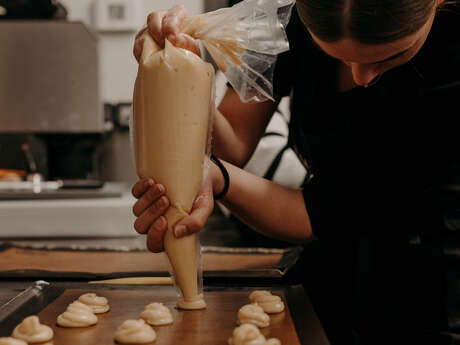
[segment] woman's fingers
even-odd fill
[[[169,38],[168,38],[173,45],[179,48],[182,48],[191,51],[197,55],[201,57],[201,53],[198,41],[189,35],[182,33],[180,33],[174,36],[169,36]]]
[[[149,229],[152,225],[156,223],[160,217],[162,217],[168,208],[170,204],[168,199],[166,196],[162,196],[143,211],[143,213],[138,216],[134,223],[134,227],[137,232],[141,234],[145,234]],[[160,223],[156,225],[161,225]]]
[[[138,62],[141,58],[143,46],[143,41],[142,34],[147,30],[155,41],[162,47],[164,47],[165,38],[169,40],[174,46],[192,51],[199,56],[201,56],[200,48],[197,40],[186,34],[180,33],[180,28],[181,24],[188,15],[187,10],[181,5],[175,5],[169,11],[161,10],[150,13],[147,18],[147,25],[137,33],[133,49],[133,54]]]
[[[164,10],[160,10],[160,11],[153,12],[148,15],[147,20],[147,24],[148,30],[150,34],[157,43],[162,47],[164,46],[164,37],[163,33],[162,24],[163,19],[167,13],[168,11]]]
[[[165,217],[161,216],[151,225],[148,231],[147,238],[147,248],[152,252],[156,253],[164,251],[164,236],[167,229],[167,222]]]
[[[139,198],[152,186],[155,184],[154,180],[150,178],[143,178],[135,183],[131,191],[133,196],[138,199]]]
[[[210,184],[206,184],[200,194],[195,201],[194,205],[190,214],[178,222],[174,227],[174,234],[176,237],[180,237],[194,233],[200,231],[204,226],[207,220],[211,214],[213,210],[214,204],[213,199],[212,188]]]
[[[163,245],[163,240],[164,234],[167,229],[167,221],[164,215],[170,204],[169,199],[164,195],[166,191],[165,187],[160,184],[155,184],[154,180],[150,178],[144,178],[135,183],[132,189],[132,195],[138,199],[133,207],[133,214],[137,217],[134,223],[134,227],[137,232],[141,234],[147,234],[147,248],[153,252],[160,252],[164,250]]]
[[[162,24],[163,36],[171,42],[174,46],[192,51],[199,56],[201,56],[198,41],[189,35],[180,32],[180,27],[185,18],[189,15],[187,11],[182,5],[174,5],[168,12],[164,17]]]
[[[134,223],[134,227],[139,234],[147,234],[147,246],[149,250],[156,253],[164,250],[164,237],[168,225],[164,214],[170,205],[169,199],[164,195],[165,191],[164,187],[159,184],[155,184],[152,179],[142,179],[135,184],[132,191],[133,195],[139,199],[133,207],[133,211],[137,218]],[[179,237],[198,232],[202,229],[213,210],[214,204],[211,180],[207,179],[193,205],[192,212],[177,223],[174,228],[174,236]]]
[[[164,10],[154,12],[150,13],[147,17],[147,22],[141,30],[136,34],[135,39],[133,50],[133,54],[137,61],[139,62],[142,54],[144,39],[142,36],[144,32],[148,30],[150,34],[154,39],[157,43],[163,46],[164,44],[164,39],[162,33],[161,25],[163,16],[168,12]]]
[[[152,205],[154,205],[161,196],[165,194],[165,187],[160,184],[155,184],[144,192],[142,194],[138,199],[138,201],[134,204],[133,209],[133,214],[138,217],[148,208]],[[144,183],[144,187],[150,183]]]
[[[133,54],[138,63],[139,62],[142,54],[143,48],[144,38],[142,37],[140,37],[135,40],[135,41],[133,49]]]
[[[164,37],[170,40],[170,37],[176,36],[180,30],[180,26],[185,18],[188,16],[187,10],[181,5],[175,5],[166,13],[162,19],[162,32]]]
[[[136,34],[135,39],[133,50],[133,54],[137,61],[139,62],[140,58],[142,54],[142,50],[143,46],[144,38],[141,37],[144,32],[148,29],[147,24],[145,24],[143,28]]]

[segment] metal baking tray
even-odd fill
[[[85,283],[60,284],[56,283],[51,284],[44,281],[38,281],[8,302],[0,307],[0,336],[8,336],[24,317],[35,314],[39,316],[41,322],[53,328],[54,332],[53,345],[97,345],[114,344],[113,335],[117,327],[126,319],[137,319],[144,306],[152,302],[162,302],[171,309],[175,323],[168,326],[154,327],[157,333],[156,345],[173,345],[185,343],[189,345],[226,345],[236,325],[237,310],[243,305],[249,303],[248,294],[256,288],[252,287],[205,287],[204,294],[208,306],[205,310],[195,311],[181,311],[174,308],[177,298],[177,292],[173,286],[105,285],[89,285]],[[271,323],[269,327],[260,330],[267,338],[272,337],[280,338],[282,345],[329,345],[327,338],[302,287],[296,286],[257,287],[257,289],[268,289],[285,300],[286,308],[284,312],[270,315]],[[77,299],[82,293],[93,292],[108,299],[111,308],[108,313],[98,315],[99,321],[95,326],[69,329],[57,326],[55,322],[58,315],[64,311],[69,303]]]
[[[33,245],[34,242],[20,243],[0,243],[0,259],[3,263],[0,273],[0,278],[63,279],[106,279],[135,276],[169,276],[169,264],[165,253],[151,253],[145,250],[125,248],[91,248],[44,246]],[[301,247],[292,247],[283,249],[255,248],[237,248],[204,246],[202,250],[203,270],[203,277],[208,278],[281,278],[296,264],[301,252]],[[126,246],[129,240],[118,240]]]

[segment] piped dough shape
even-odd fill
[[[114,339],[118,342],[124,344],[145,344],[154,342],[156,339],[156,333],[154,329],[146,323],[142,318],[138,320],[126,320],[119,326],[114,335]]]
[[[144,310],[140,315],[140,318],[145,320],[149,324],[155,326],[159,326],[163,325],[172,324],[173,320],[172,315],[170,309],[161,303],[151,303],[144,307],[146,308]]]
[[[251,292],[249,296],[249,299],[251,303],[256,303],[258,298],[259,298],[262,296],[268,296],[272,295],[270,291],[266,290],[255,290]]]
[[[83,303],[82,303],[77,300],[69,304],[65,312],[59,315],[57,319],[57,323],[59,326],[72,328],[75,327],[86,327],[94,325],[98,322],[98,318],[93,312],[92,308]]]
[[[26,345],[28,344],[24,341],[20,339],[18,339],[11,337],[0,337],[0,345]]]
[[[254,303],[255,304],[249,304],[242,306],[239,310],[237,314],[237,323],[240,325],[247,323],[252,324],[258,327],[268,327],[270,323],[270,318],[259,305]]]
[[[264,290],[254,290],[249,296],[251,303],[256,303],[261,306],[266,313],[279,313],[284,311],[285,307],[284,303],[280,297],[272,294],[270,291]]]
[[[264,336],[260,331],[258,327],[252,324],[243,324],[240,326],[235,328],[231,338],[229,338],[228,343],[230,345],[281,345],[281,342],[277,338],[272,338],[267,340]]]
[[[100,296],[98,296],[94,293],[88,293],[81,295],[78,299],[78,301],[89,306],[92,309],[93,313],[98,314],[108,312],[110,309],[107,298]]]
[[[26,317],[13,331],[12,335],[13,337],[24,341],[28,343],[41,343],[46,342],[52,339],[54,334],[52,329],[48,326],[40,323],[39,316],[33,315],[32,316]]]
[[[177,302],[177,308],[185,310],[194,310],[205,309],[207,305],[203,298],[203,294],[198,294],[196,299],[194,300],[188,300],[190,301],[185,300],[185,297]]]

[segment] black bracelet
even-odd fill
[[[227,193],[229,189],[230,179],[229,180],[229,175],[227,170],[220,160],[215,156],[211,154],[210,158],[219,168],[220,169],[224,179],[224,187],[222,191],[216,195],[214,196],[214,200],[218,200],[223,198]]]

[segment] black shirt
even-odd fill
[[[280,55],[275,68],[274,92],[279,97],[291,94],[290,144],[307,165],[313,177],[303,187],[305,203],[315,235],[325,244],[319,257],[309,256],[310,246],[306,246],[302,262],[305,286],[309,289],[333,345],[343,339],[338,328],[350,315],[336,305],[352,298],[353,326],[363,342],[383,327],[386,334],[417,333],[419,329],[437,330],[449,323],[442,300],[443,280],[438,269],[426,270],[424,264],[434,265],[431,255],[419,250],[423,259],[411,256],[414,241],[419,243],[425,234],[431,234],[443,227],[437,204],[428,191],[440,185],[457,183],[460,152],[460,129],[458,125],[460,116],[460,9],[447,9],[438,12],[426,43],[412,60],[383,74],[377,84],[369,88],[357,87],[341,94],[335,90],[338,61],[316,48],[294,9],[287,31],[291,50]],[[418,298],[426,299],[426,303],[416,305]],[[389,340],[379,334],[378,338],[383,342]],[[427,284],[417,286],[421,279]]]

